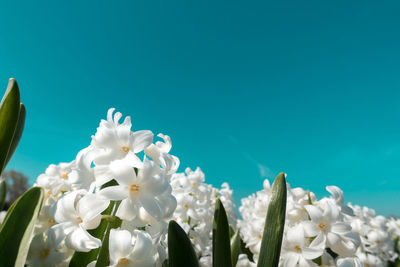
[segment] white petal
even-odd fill
[[[135,230],[136,237],[136,241],[134,247],[134,248],[130,257],[135,263],[137,263],[135,266],[140,263],[141,265],[139,266],[150,266],[154,263],[154,259],[152,256],[152,241],[149,235],[137,230]]]
[[[303,247],[302,250],[302,254],[305,259],[311,260],[316,258],[322,255],[322,254],[324,250],[322,249],[313,248],[307,247]]]
[[[127,186],[123,186],[117,185],[119,186],[115,186],[107,187],[99,191],[99,195],[107,199],[112,200],[120,200],[128,198],[129,194],[129,189]]]
[[[139,198],[139,200],[144,209],[152,216],[156,219],[160,219],[162,215],[162,210],[159,203],[157,202],[155,198],[147,195],[141,195]]]
[[[317,236],[320,231],[318,227],[314,222],[310,221],[304,221],[300,224],[302,224],[304,229],[305,235],[305,236],[310,237]]]
[[[85,221],[89,221],[96,217],[108,207],[110,202],[108,199],[102,198],[94,194],[88,194],[86,195],[80,199],[77,205],[77,210],[79,217],[80,217]]]
[[[338,222],[338,223],[333,224],[331,228],[331,231],[339,234],[343,234],[348,232],[351,231],[351,226],[349,224],[345,223]]]
[[[322,211],[318,208],[314,206],[310,205],[306,205],[305,208],[307,211],[309,215],[313,222],[318,223],[322,221],[323,221],[323,216]]]
[[[122,258],[126,258],[130,253],[132,249],[131,245],[132,241],[132,237],[130,232],[126,230],[121,230],[111,229],[110,234],[109,244],[110,260],[112,264],[116,264],[118,263],[118,259]]]
[[[134,202],[130,199],[124,199],[120,204],[116,213],[116,217],[117,216],[122,219],[130,221],[137,217],[138,208],[135,202]]]
[[[134,153],[137,153],[141,151],[145,148],[149,146],[153,141],[153,136],[154,136],[152,132],[147,130],[143,130],[141,131],[137,131],[132,134],[132,138],[133,150]]]
[[[283,267],[292,267],[297,266],[297,263],[299,259],[299,255],[294,253],[288,253],[283,256]]]
[[[136,180],[136,175],[134,170],[131,165],[128,164],[126,160],[115,160],[110,163],[110,169],[114,177],[113,178],[121,185],[129,185],[134,181]]]
[[[86,252],[99,247],[101,246],[101,240],[96,238],[92,236],[84,229],[80,226],[80,227],[75,229],[72,233],[68,235],[65,241],[66,246],[77,251]]]

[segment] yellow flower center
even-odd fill
[[[48,255],[50,251],[48,248],[46,248],[42,250],[39,252],[39,257],[42,259],[46,258]]]
[[[49,218],[48,221],[49,224],[55,224],[55,220],[53,218]]]
[[[126,146],[124,146],[120,149],[125,153],[128,153],[130,150],[130,148]]]
[[[82,217],[77,217],[77,221],[78,219],[79,223],[82,223],[84,221],[80,218]]]
[[[297,253],[301,253],[302,251],[301,247],[298,245],[297,246],[296,244],[295,249]]]
[[[138,192],[140,190],[140,186],[136,184],[131,184],[129,188],[129,191],[132,193]]]
[[[61,178],[65,179],[69,179],[68,178],[69,173],[67,172],[62,172],[61,177]]]
[[[118,264],[124,265],[129,263],[131,261],[129,259],[125,258],[121,258],[118,260]]]
[[[318,227],[318,228],[322,230],[326,230],[327,226],[328,225],[324,222],[319,222]]]

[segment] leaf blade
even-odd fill
[[[168,227],[168,256],[169,254],[168,261],[169,267],[186,267],[188,266],[199,267],[199,263],[195,252],[193,248],[190,240],[183,229],[175,221],[171,220]]]
[[[230,242],[231,248],[231,256],[232,266],[236,266],[240,252],[240,237],[239,230],[236,230],[234,234],[231,238],[231,244]]]
[[[280,254],[283,235],[285,220],[287,192],[286,186],[285,173],[280,173],[276,178],[273,184],[272,189],[272,194],[267,213],[261,246],[257,267],[278,267]]]
[[[213,267],[232,267],[231,256],[230,239],[228,219],[223,205],[220,199],[217,198],[215,206],[214,218],[213,225]]]
[[[0,175],[5,168],[5,167],[15,130],[17,126],[20,108],[20,95],[18,85],[15,79],[10,79],[6,91],[0,104],[0,168]]]
[[[33,187],[17,199],[10,208],[5,218],[3,223],[0,227],[0,247],[2,248],[0,251],[0,258],[2,259],[2,263],[6,266],[15,266],[20,267],[24,266],[29,247],[30,241],[34,228],[34,224],[38,216],[44,197],[44,192],[42,188],[37,187]]]
[[[17,123],[12,140],[9,150],[6,160],[5,165],[7,165],[10,160],[15,152],[20,140],[21,139],[24,128],[26,115],[26,110],[24,104],[20,103],[20,109]]]

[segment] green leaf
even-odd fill
[[[248,247],[247,247],[245,242],[240,238],[240,246],[241,254],[246,254],[248,258],[251,262],[254,262],[253,255],[253,254]]]
[[[183,229],[175,221],[171,220],[168,227],[168,262],[170,267],[187,267],[189,266],[194,267],[198,267],[199,263],[195,252],[193,248],[190,240]]]
[[[10,79],[7,89],[0,104],[0,175],[5,167],[15,130],[17,126],[20,109],[20,96],[19,89],[17,83],[14,79]]]
[[[20,267],[24,266],[26,258],[29,248],[32,234],[34,229],[34,225],[39,213],[43,200],[44,192],[42,188],[34,187],[27,191],[15,201],[8,211],[3,223],[0,227],[0,257],[2,266],[13,266]]]
[[[240,252],[240,237],[239,230],[236,230],[234,234],[231,238],[230,244],[231,246],[231,257],[232,265],[233,267],[236,266]]]
[[[286,186],[285,175],[284,173],[280,173],[275,180],[272,187],[272,193],[270,202],[267,213],[259,257],[257,267],[277,267],[279,263],[279,260],[284,229],[285,219],[287,191]]]
[[[1,179],[0,180],[0,210],[2,210],[4,206],[6,197],[6,184],[5,180]]]
[[[223,205],[219,198],[217,198],[215,206],[214,218],[213,223],[213,267],[232,267],[231,256],[230,240],[228,219]]]
[[[26,110],[24,104],[20,103],[20,108],[18,120],[17,124],[12,141],[7,157],[5,165],[7,165],[10,160],[12,157],[17,147],[22,136],[23,131],[24,129],[26,114]]]

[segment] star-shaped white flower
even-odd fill
[[[98,192],[99,194],[110,200],[123,200],[118,208],[116,215],[122,219],[130,221],[134,219],[137,215],[139,207],[143,207],[150,215],[156,219],[162,218],[163,214],[163,203],[158,198],[162,193],[168,189],[169,185],[159,168],[151,161],[145,158],[143,168],[139,170],[137,174],[130,164],[123,160],[114,161],[110,165],[110,169],[113,176],[119,185],[105,188]]]
[[[87,231],[88,230],[97,228],[101,220],[101,212],[105,210],[109,205],[109,201],[94,194],[88,193],[84,190],[77,190],[64,195],[56,204],[54,219],[58,223],[51,228],[58,234],[62,233],[66,237],[65,242],[66,246],[77,251],[81,251],[86,252],[90,250],[101,246],[101,241],[98,239],[90,235]]]

